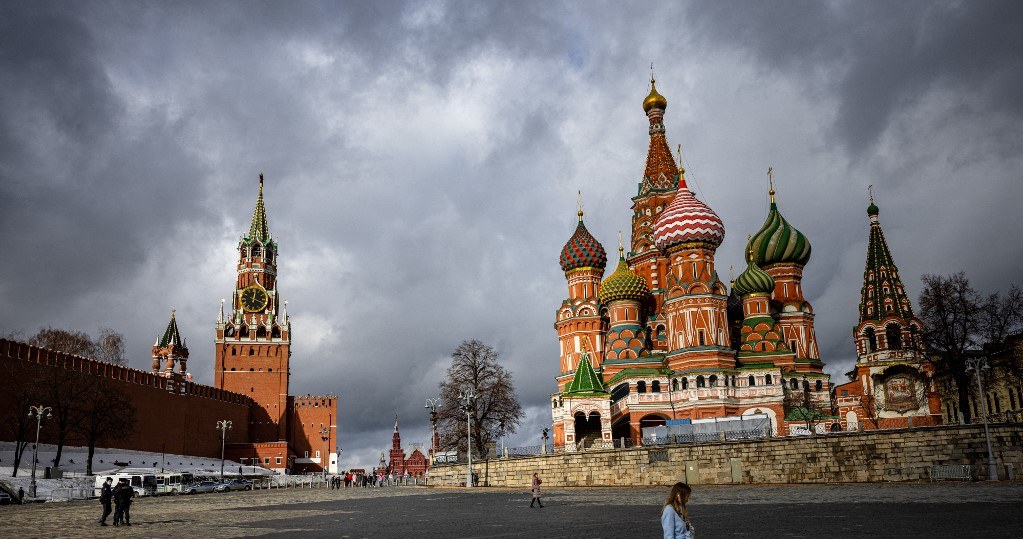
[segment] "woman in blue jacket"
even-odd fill
[[[687,511],[687,503],[693,490],[686,483],[678,482],[672,488],[662,509],[661,520],[664,539],[694,539],[694,530],[689,521]]]

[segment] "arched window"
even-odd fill
[[[704,333],[701,329],[698,333],[698,341],[700,346],[704,346],[705,344],[705,337]]]
[[[236,348],[232,348],[231,351],[231,355],[233,356],[237,355],[237,350]]]
[[[696,384],[697,388],[704,388],[705,386],[705,380],[703,376],[699,374],[696,379]]]
[[[718,380],[716,375],[711,375],[709,378],[709,386],[712,387],[716,387],[717,385]]]
[[[681,379],[682,390],[687,390],[689,385],[688,379],[689,378],[685,377]]]
[[[255,355],[254,348],[252,347],[250,347],[248,355],[249,353],[250,357],[251,355]]]
[[[679,384],[678,379],[673,379],[672,382],[672,390],[674,391],[678,391],[679,389]]]
[[[888,349],[893,350],[902,349],[901,328],[896,324],[889,324],[886,328],[885,336]]]
[[[756,385],[756,381],[754,376],[749,374],[748,379],[748,385],[749,387],[753,387]]]
[[[772,376],[771,374],[766,374],[765,377],[765,385],[772,385],[773,381]]]
[[[877,340],[875,332],[873,328],[867,328],[864,333],[866,337],[867,341],[867,352],[875,352],[877,349]]]
[[[656,380],[651,383],[651,392],[654,393],[660,393],[661,391],[660,384],[658,380]]]
[[[823,388],[823,384],[822,380],[817,380],[815,383],[815,391],[821,392]]]
[[[253,257],[257,257],[261,255],[261,249],[259,245],[260,244],[255,244],[252,248],[252,255]]]
[[[798,382],[796,378],[791,378],[790,381],[790,389],[794,390],[798,389]]]
[[[234,327],[232,326],[228,326],[225,330],[225,336],[229,337],[233,337],[235,332]]]
[[[637,393],[646,393],[646,382],[644,381],[641,381],[637,382]]]

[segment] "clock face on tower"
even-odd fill
[[[266,306],[268,302],[268,295],[260,286],[252,285],[242,290],[240,297],[240,305],[248,312],[258,312],[263,310]]]

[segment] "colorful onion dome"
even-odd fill
[[[613,273],[602,282],[599,296],[601,303],[606,305],[619,300],[635,300],[640,301],[650,294],[646,281],[631,270],[625,261],[623,248],[620,244],[619,249],[620,260],[617,267]]]
[[[748,266],[736,279],[733,284],[732,289],[740,296],[746,296],[757,293],[764,294],[770,294],[774,289],[775,283],[773,278],[752,261],[748,260]]]
[[[764,224],[757,233],[753,235],[751,242],[754,260],[758,266],[765,266],[782,263],[792,263],[803,266],[808,262],[811,254],[811,246],[807,238],[799,231],[788,223],[778,210],[775,200],[775,192],[773,188],[769,191],[771,199],[770,210]]]
[[[720,245],[724,238],[725,232],[722,221],[711,208],[696,198],[681,180],[680,185],[673,200],[661,214],[654,225],[654,241],[658,248],[664,251],[675,245],[685,243],[702,243],[714,248]]]
[[[583,222],[583,213],[581,208],[578,212],[578,224],[574,233],[562,250],[560,257],[560,265],[565,272],[584,267],[594,267],[602,270],[606,267],[607,255],[600,243],[588,232]]]
[[[645,112],[649,112],[652,108],[657,108],[665,111],[667,102],[665,97],[658,93],[655,86],[655,80],[651,77],[651,90],[648,96],[643,100],[643,108]]]

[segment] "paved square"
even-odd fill
[[[140,499],[132,508],[134,526],[130,528],[98,527],[98,501],[0,507],[0,537],[50,538],[121,537],[382,537],[586,537],[591,538],[660,537],[659,514],[666,488],[601,488],[553,489],[544,495],[546,507],[530,509],[527,489],[384,488],[335,491],[319,489],[279,490]],[[938,484],[860,484],[769,486],[695,486],[690,513],[701,538],[738,536],[759,537],[1023,537],[1023,483],[946,483]]]

